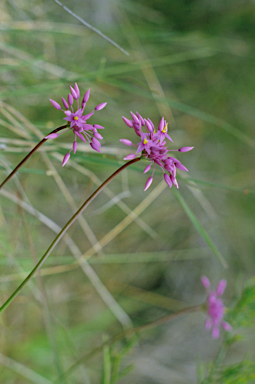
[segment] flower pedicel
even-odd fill
[[[163,116],[156,131],[154,125],[150,119],[144,119],[137,111],[135,116],[134,112],[130,112],[132,119],[131,121],[125,117],[122,117],[126,125],[131,128],[134,128],[135,133],[140,137],[141,141],[137,144],[133,144],[130,140],[124,139],[119,140],[124,144],[130,146],[136,146],[137,150],[135,154],[127,155],[123,160],[129,160],[134,159],[141,151],[141,156],[149,160],[150,164],[145,167],[144,173],[147,173],[151,168],[152,164],[154,165],[152,175],[147,179],[144,190],[148,189],[152,183],[156,164],[160,166],[164,173],[164,178],[167,184],[171,188],[173,184],[178,189],[178,184],[176,178],[176,168],[181,170],[188,171],[186,167],[182,165],[180,161],[173,157],[168,156],[168,152],[173,151],[186,152],[191,150],[195,147],[184,147],[170,150],[167,148],[165,138],[173,142],[171,138],[168,134],[168,125]],[[141,129],[144,127],[145,132]]]
[[[104,129],[104,127],[100,125],[96,124],[92,125],[87,123],[87,121],[94,113],[94,111],[98,111],[104,108],[107,103],[102,103],[96,106],[93,111],[87,114],[83,115],[85,107],[90,95],[90,89],[86,92],[83,98],[80,107],[79,101],[80,91],[78,86],[76,82],[74,88],[70,86],[71,93],[68,94],[67,102],[62,96],[62,102],[65,109],[62,109],[60,105],[55,101],[51,99],[50,100],[54,108],[61,110],[65,113],[66,117],[63,118],[71,125],[66,131],[59,133],[52,133],[45,137],[47,139],[52,139],[56,138],[60,135],[72,129],[75,136],[72,148],[64,157],[62,165],[63,167],[67,162],[69,160],[71,151],[76,152],[77,146],[77,136],[86,143],[88,141],[93,149],[101,153],[100,147],[102,146],[99,140],[104,138],[98,133],[97,129]],[[74,111],[74,99],[77,103],[77,109],[78,110]]]

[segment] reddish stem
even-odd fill
[[[44,142],[48,140],[49,139],[44,138],[37,144],[15,168],[7,177],[2,183],[0,186],[0,190],[11,178],[19,169],[32,155],[33,153],[37,151],[37,150]],[[63,126],[62,126],[55,129],[51,132],[49,133],[56,133],[61,130],[67,127],[67,125]]]

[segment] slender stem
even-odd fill
[[[58,0],[52,0],[56,3],[62,7],[65,11],[78,20],[84,25],[95,32],[102,37],[111,44],[118,48],[120,50],[125,54],[128,56],[129,56],[129,52],[128,52],[125,50],[119,45],[114,41],[107,36],[102,33],[101,31],[94,27],[74,13],[68,8],[64,5]]]
[[[84,210],[94,199],[116,176],[126,168],[134,163],[138,162],[142,158],[137,158],[132,160],[131,160],[123,165],[98,187],[98,188],[84,203],[79,209],[72,217],[62,229],[53,241],[50,246],[31,272],[23,281],[20,285],[14,292],[0,308],[0,313],[4,311],[4,310],[12,301],[32,277],[45,261],[60,240],[64,235],[69,228],[78,217]]]
[[[28,154],[15,168],[7,177],[2,183],[0,186],[0,189],[5,185],[18,170],[31,156],[46,140],[47,142],[47,139],[45,138],[41,140]],[[59,127],[55,129],[51,132],[49,133],[56,133],[61,130],[67,127],[67,125],[65,125],[60,127]]]

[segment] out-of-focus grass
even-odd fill
[[[41,272],[2,315],[0,339],[0,370],[2,383],[52,382],[102,342],[103,331],[113,337],[129,324],[142,325],[172,311],[201,302],[204,296],[199,277],[206,273],[215,283],[221,278],[228,278],[226,303],[241,289],[241,279],[254,276],[254,165],[254,113],[255,96],[253,23],[255,11],[253,2],[162,1],[65,3],[75,12],[108,35],[131,53],[127,57],[98,36],[80,25],[53,2],[2,2],[0,6],[0,112],[1,180],[24,157],[32,146],[52,129],[62,124],[62,114],[50,106],[49,98],[59,101],[68,94],[68,87],[77,81],[83,93],[91,87],[88,111],[100,102],[108,101],[107,107],[90,120],[105,126],[102,156],[92,152],[89,146],[79,143],[77,153],[65,167],[61,168],[61,159],[71,146],[68,134],[46,143],[6,186],[1,198],[0,276],[1,302],[5,300],[46,249],[59,230],[94,189],[123,163],[122,159],[128,151],[118,140],[124,138],[134,140],[133,132],[125,126],[121,118],[136,110],[157,124],[163,114],[170,123],[170,134],[174,141],[172,148],[194,144],[194,151],[177,155],[189,170],[189,175],[180,173],[178,196],[163,184],[161,171],[156,171],[152,187],[145,193],[143,189],[146,180],[143,164],[134,165],[110,184],[68,232],[73,242],[63,240],[48,259]],[[120,382],[168,383],[170,377],[179,382],[196,382],[195,368],[198,362],[215,357],[218,344],[211,341],[203,328],[203,315],[193,314],[142,335],[139,347],[132,352],[129,360],[137,368]],[[66,378],[67,383],[99,383],[101,376],[107,382],[107,368],[102,376],[103,359],[101,354],[86,363],[79,362]],[[243,348],[240,343],[228,357],[231,362],[241,361],[244,349],[254,356],[253,333]],[[214,253],[223,255],[229,267],[224,269]],[[114,359],[114,352],[105,350],[105,358]],[[196,350],[196,356],[187,354],[187,350]],[[107,3],[106,11],[101,9]]]

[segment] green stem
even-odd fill
[[[84,203],[79,209],[72,217],[62,229],[51,244],[50,246],[31,272],[23,281],[20,285],[14,292],[0,308],[0,313],[2,313],[18,294],[27,283],[39,269],[45,261],[60,240],[69,228],[78,217],[85,209],[103,189],[123,170],[134,163],[138,162],[142,158],[136,158],[126,163],[122,166],[116,171],[106,180],[101,184],[98,188]]]
[[[0,190],[11,178],[19,169],[31,156],[33,153],[37,151],[37,150],[44,142],[48,140],[48,139],[45,138],[41,140],[28,154],[15,168],[7,177],[2,183],[0,186]],[[67,125],[64,125],[53,130],[50,134],[52,133],[56,133],[61,130],[67,127]]]

